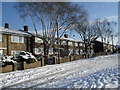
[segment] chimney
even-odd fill
[[[68,34],[64,34],[64,37],[67,38],[68,38]]]
[[[24,31],[28,31],[28,26],[26,24],[24,27]]]
[[[5,27],[3,28],[9,28],[9,24],[7,23],[5,23]]]

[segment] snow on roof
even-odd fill
[[[29,34],[26,32],[25,32],[18,30],[11,29],[0,27],[0,33],[11,34],[24,35],[22,36],[26,35],[24,36],[30,36],[30,34]]]
[[[11,34],[23,35],[24,37],[24,35],[27,36],[32,36],[30,35],[36,36],[36,32],[34,31],[30,31],[26,32],[23,30],[17,30],[11,29],[0,27],[0,33]],[[75,40],[71,38],[60,37],[62,38],[59,39],[66,40],[80,42],[84,42],[81,40]],[[38,32],[38,36],[41,37],[42,37],[42,32]],[[55,38],[57,38],[56,36]]]
[[[28,33],[33,34],[31,35],[36,36],[36,32],[34,31],[28,31]],[[42,32],[37,32],[38,36],[42,36]]]
[[[84,42],[81,40],[75,40],[71,38],[60,37],[62,38],[59,39],[66,40],[79,42]],[[28,31],[28,33],[30,33],[35,36],[36,36],[36,32],[34,31]],[[43,34],[42,33],[42,32],[38,32],[38,36],[41,36],[41,38]],[[57,38],[57,36],[54,37]]]
[[[84,42],[81,40],[75,40],[71,38],[60,37],[62,38],[60,39],[66,40],[78,42]]]

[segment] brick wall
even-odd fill
[[[17,43],[11,42],[11,34],[3,34],[3,40],[4,41],[0,42],[0,44],[2,48],[7,48],[3,50],[3,54],[11,55],[11,51],[27,51],[26,40],[27,40],[26,36],[24,40],[26,41],[23,43]]]

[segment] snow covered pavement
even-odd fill
[[[37,68],[24,70],[20,71],[16,71],[7,73],[4,73],[0,74],[0,77],[2,81],[2,87],[5,88],[44,88],[117,88],[118,86],[118,81],[117,77],[118,71],[118,55],[116,54],[114,55],[101,56],[97,57],[88,59],[83,59],[75,61],[60,64],[52,65],[48,65],[43,67],[39,67]]]

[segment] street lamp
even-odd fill
[[[112,51],[114,54],[114,50],[113,39],[113,35],[111,35],[112,43]]]

